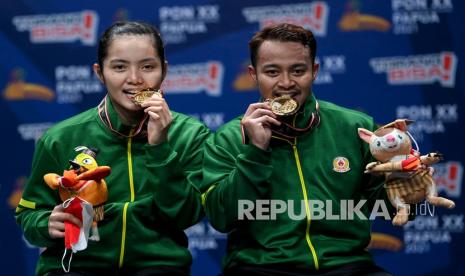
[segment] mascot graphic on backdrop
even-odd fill
[[[71,168],[64,171],[62,176],[54,173],[49,173],[43,176],[47,185],[54,190],[59,189],[59,194],[66,212],[72,214],[82,222],[82,227],[79,227],[69,221],[65,221],[65,250],[62,262],[63,269],[68,273],[73,253],[86,249],[88,240],[98,241],[100,239],[97,226],[97,222],[103,220],[104,215],[104,211],[103,207],[108,197],[108,192],[106,183],[104,178],[110,174],[111,170],[109,166],[98,166],[96,159],[97,150],[88,148],[84,146],[77,146],[74,151],[79,152],[74,159],[69,161]],[[71,256],[69,261],[67,270],[63,264],[68,248],[72,250]],[[92,234],[89,238],[89,233],[92,228]]]
[[[455,207],[454,202],[448,199],[437,196],[437,191],[435,183],[432,177],[433,173],[433,168],[429,166],[442,160],[442,155],[438,153],[431,153],[421,156],[416,142],[407,130],[407,125],[414,121],[404,119],[400,119],[381,127],[373,133],[366,129],[358,128],[359,137],[370,145],[370,151],[373,156],[379,162],[371,162],[366,167],[366,173],[379,174],[384,174],[386,178],[385,186],[390,201],[397,209],[397,213],[393,220],[394,225],[401,226],[407,224],[410,208],[409,204],[419,203],[425,199],[429,203],[435,206],[445,207],[450,209]],[[416,150],[412,148],[411,138],[416,146]]]

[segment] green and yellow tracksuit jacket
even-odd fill
[[[353,220],[347,219],[350,215],[343,215],[343,200],[355,200],[354,207],[360,201],[367,200],[360,210],[368,219],[376,199],[381,198],[386,208],[375,210],[393,212],[386,195],[382,181],[364,173],[365,165],[372,160],[367,144],[358,137],[357,128],[376,129],[372,118],[362,113],[337,106],[327,102],[319,101],[321,124],[311,132],[292,140],[283,140],[274,136],[268,150],[262,150],[251,144],[242,144],[240,118],[236,118],[219,129],[206,143],[203,172],[202,198],[206,213],[213,227],[222,232],[228,232],[227,254],[223,265],[225,269],[237,265],[270,265],[285,266],[312,271],[359,261],[371,261],[371,256],[365,249],[369,243],[371,222],[355,214]],[[295,127],[304,127],[310,115],[316,109],[316,99],[310,95],[304,107],[294,118]],[[330,211],[331,217],[312,219],[312,201],[318,201],[325,203],[325,212]],[[275,219],[270,211],[272,205],[270,200],[281,200],[287,204],[287,212],[277,212]],[[255,203],[255,208],[249,217],[239,212],[239,208],[246,209],[239,200]],[[302,213],[301,219],[290,219]],[[285,208],[280,202],[277,209]],[[333,219],[336,215],[343,219]]]
[[[48,233],[48,220],[53,207],[61,203],[57,190],[50,189],[43,180],[43,175],[47,173],[56,173],[60,175],[70,167],[68,160],[72,160],[77,153],[73,149],[78,146],[94,147],[99,150],[96,159],[99,165],[111,166],[112,173],[105,178],[108,188],[108,200],[104,206],[104,220],[97,223],[101,241],[89,241],[87,249],[74,253],[71,264],[71,269],[111,269],[126,268],[135,269],[160,266],[173,266],[189,269],[192,259],[187,247],[187,238],[182,230],[197,222],[203,215],[200,192],[197,187],[201,179],[201,170],[204,143],[210,132],[205,126],[196,120],[173,111],[173,121],[168,133],[168,141],[157,145],[148,145],[146,136],[129,138],[117,135],[108,128],[99,117],[97,108],[93,108],[60,123],[49,129],[37,143],[33,160],[32,171],[16,212],[16,219],[24,231],[25,238],[34,245],[47,248],[41,253],[36,272],[42,274],[54,269],[61,269],[61,261],[64,250],[64,239],[51,239]],[[134,132],[132,128],[121,123],[109,99],[107,113],[114,130],[127,135]]]

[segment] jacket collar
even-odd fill
[[[281,126],[272,128],[273,134],[272,138],[275,140],[281,141],[283,140],[288,142],[292,144],[295,144],[297,140],[297,137],[310,133],[314,128],[318,127],[320,123],[319,108],[318,103],[312,92],[306,99],[304,103],[301,107],[299,111],[292,117],[281,121]]]
[[[107,94],[101,102],[98,107],[98,114],[101,121],[107,128],[115,134],[119,136],[128,138],[133,137],[138,135],[145,136],[147,135],[146,130],[146,117],[135,127],[127,125],[123,123],[115,109],[110,97]]]
[[[298,112],[294,115],[293,122],[293,126],[301,128],[306,126],[313,112],[317,111],[316,110],[317,101],[312,91],[310,94],[306,99],[303,105]]]

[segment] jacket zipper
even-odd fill
[[[132,158],[132,138],[130,137],[128,138],[127,147],[128,170],[130,190],[130,201],[125,203],[123,208],[122,229],[121,246],[119,262],[120,269],[123,265],[125,250],[126,231],[127,225],[127,211],[129,206],[129,202],[134,202],[135,198],[134,187],[133,175]],[[131,129],[129,136],[133,134],[134,130],[135,129]]]
[[[319,264],[316,252],[310,238],[310,233],[309,233],[311,221],[311,216],[306,187],[303,174],[299,156],[296,144],[295,142],[292,146],[298,172],[302,191],[305,205],[305,207],[307,222],[305,235],[306,241],[308,245],[312,255],[316,271],[317,270],[319,269]]]

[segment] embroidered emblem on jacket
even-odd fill
[[[342,173],[346,172],[350,170],[350,164],[348,159],[344,157],[340,156],[337,156],[333,161],[333,170],[337,172]]]

